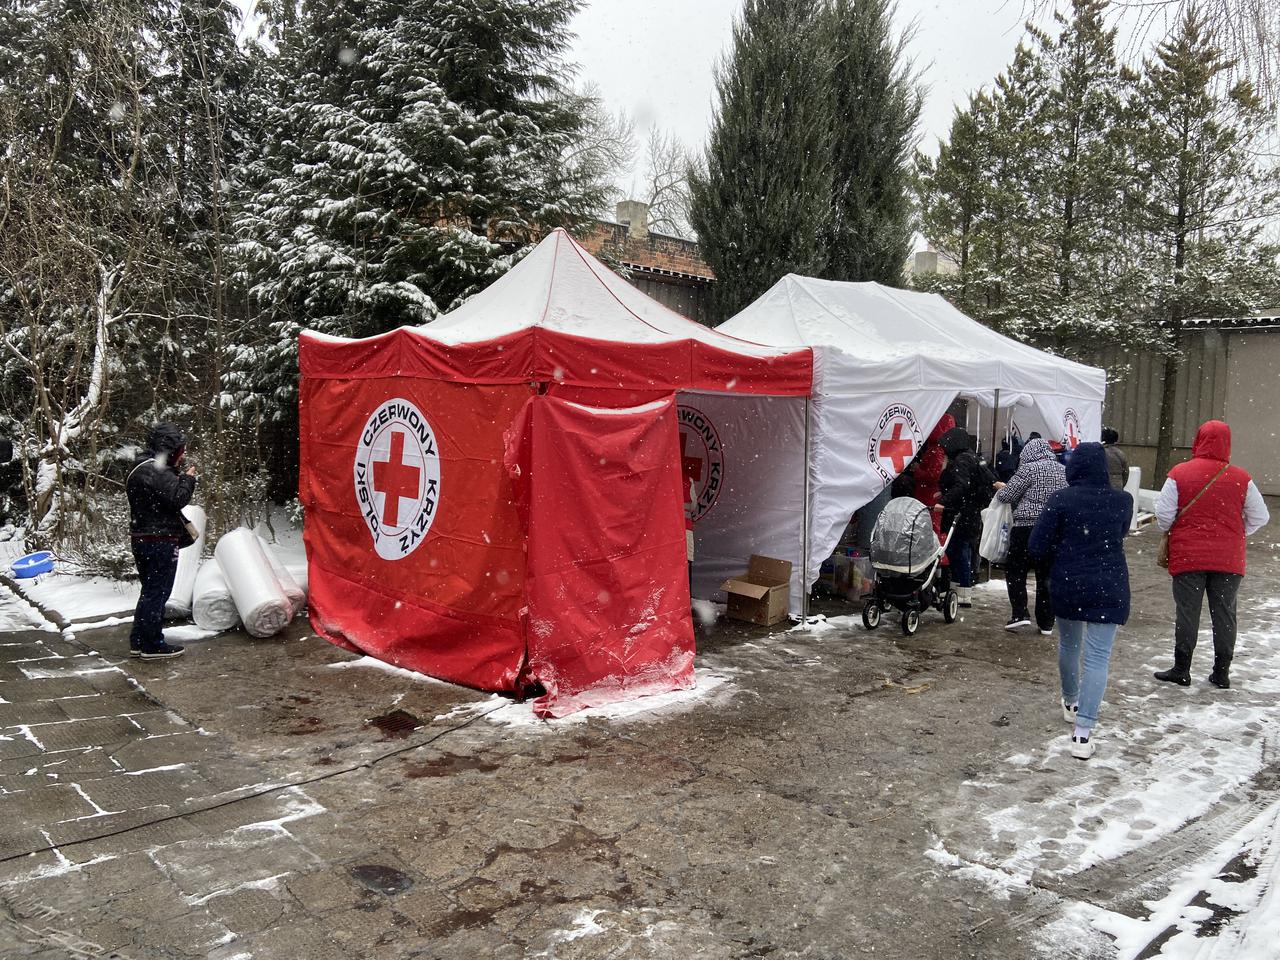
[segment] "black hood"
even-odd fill
[[[1069,486],[1109,486],[1109,476],[1105,449],[1101,443],[1088,442],[1079,444],[1071,454],[1066,466],[1066,476]]]
[[[187,443],[187,438],[177,426],[169,423],[158,423],[152,427],[148,437],[147,446],[148,451],[155,455],[164,454],[170,456],[174,455],[177,451],[184,449]]]
[[[945,432],[939,440],[939,445],[948,457],[953,459],[963,452],[970,449],[970,439],[964,428],[956,427]]]

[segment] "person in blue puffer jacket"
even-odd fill
[[[1106,686],[1111,652],[1118,627],[1127,621],[1130,608],[1129,576],[1123,547],[1133,508],[1132,496],[1110,486],[1105,448],[1100,443],[1080,443],[1066,467],[1067,487],[1050,496],[1030,536],[1029,553],[1049,565],[1052,603],[1059,630],[1059,661],[1064,719],[1075,724],[1070,747],[1073,757],[1087,760],[1095,751],[1092,733]]]

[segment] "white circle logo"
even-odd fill
[[[427,420],[412,402],[397,397],[381,404],[368,419],[362,431],[354,462],[355,493],[362,516],[372,536],[377,554],[385,560],[399,560],[409,555],[426,537],[438,510],[440,491],[440,458],[434,434]]]
[[[871,464],[885,483],[892,482],[915,457],[924,441],[913,408],[903,403],[894,403],[887,407],[879,417],[868,443],[868,457]]]
[[[1074,450],[1081,441],[1081,429],[1079,416],[1073,408],[1067,408],[1064,414],[1063,421],[1064,429],[1061,443],[1069,450]]]
[[[680,443],[680,453],[686,514],[694,524],[712,509],[717,501],[724,483],[724,460],[723,447],[715,427],[705,414],[693,407],[681,404],[677,406]],[[691,487],[696,496],[694,502],[690,503]]]

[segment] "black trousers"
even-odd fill
[[[1225,670],[1230,666],[1233,656],[1237,630],[1237,594],[1243,576],[1229,573],[1197,571],[1178,574],[1172,578],[1176,613],[1175,642],[1175,666],[1180,669],[1189,669],[1196,644],[1204,595],[1208,593],[1215,659],[1215,668]]]
[[[1026,585],[1029,572],[1034,569],[1036,584],[1035,619],[1040,630],[1051,630],[1054,624],[1049,585],[1050,567],[1044,563],[1032,564],[1028,548],[1028,544],[1033,528],[1029,526],[1016,526],[1011,528],[1006,566],[1006,583],[1013,616],[1017,618],[1029,617],[1027,589]]]
[[[131,647],[149,651],[155,651],[163,641],[163,620],[165,607],[173,587],[178,561],[179,548],[176,541],[156,541],[132,540],[132,551],[141,581],[141,590],[135,613],[130,639]]]

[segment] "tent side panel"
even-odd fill
[[[303,379],[300,404],[303,464],[299,494],[305,508],[312,623],[321,636],[400,666],[481,689],[513,689],[525,654],[520,616],[524,589],[524,530],[517,513],[511,480],[503,464],[504,431],[532,392],[528,386],[483,386],[389,377],[378,379]]]
[[[304,332],[299,339],[299,364],[302,377],[308,379],[377,379],[398,376],[430,379],[461,383],[517,383],[529,381],[534,364],[534,339],[528,330],[485,341],[452,345],[439,343],[410,328],[400,328],[382,335],[358,340],[342,340]]]
[[[811,514],[811,542],[807,585],[815,583],[822,562],[832,553],[854,512],[874,499],[920,451],[924,441],[957,395],[954,390],[933,391],[905,388],[895,392],[857,396],[823,396],[816,400],[810,474],[813,503]]]
[[[753,553],[792,562],[791,612],[798,617],[801,611],[805,468],[804,457],[804,398],[729,396],[691,392],[678,394],[682,466],[699,499],[693,511],[695,548],[694,596],[705,599],[723,599],[722,582],[745,571]]]
[[[584,708],[692,686],[695,647],[690,612],[674,399],[642,408],[600,411],[544,396],[534,399],[524,435],[515,441],[526,446],[527,456],[508,459],[529,462],[528,675],[547,690],[533,705],[541,716],[561,716]]]

